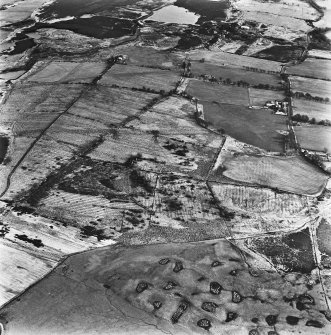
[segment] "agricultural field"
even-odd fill
[[[252,86],[262,85],[266,85],[280,89],[282,88],[282,81],[279,75],[256,72],[249,71],[238,68],[230,68],[228,67],[215,65],[211,63],[204,62],[194,61],[191,66],[191,72],[194,77],[198,77],[202,75],[207,75],[215,77],[218,80],[230,80],[231,83],[244,82]]]
[[[319,79],[326,80],[331,80],[331,60],[327,59],[307,58],[304,62],[294,65],[286,67],[286,73],[290,75]]]
[[[322,120],[331,120],[331,105],[323,103],[311,101],[307,101],[306,99],[294,99],[296,98],[292,99],[292,105],[293,115],[297,114],[306,115],[310,118],[310,119],[315,118],[316,122],[318,122]]]
[[[322,80],[303,77],[293,76],[289,76],[290,83],[292,92],[297,92],[308,93],[312,96],[315,97],[315,96],[323,98],[327,98],[331,99],[331,81]]]
[[[285,141],[284,132],[288,133],[287,120],[286,116],[277,115],[273,114],[272,110],[266,109],[251,109],[247,107],[228,104],[223,104],[207,102],[204,102],[204,120],[215,129],[221,129],[226,134],[240,141],[263,149],[268,151],[277,152],[284,152],[285,146]]]
[[[79,332],[83,328],[86,333],[96,332],[104,335],[111,328],[113,333],[162,334],[169,332],[175,334],[202,333],[207,331],[212,335],[224,332],[234,334],[240,329],[244,335],[251,331],[263,334],[273,331],[275,326],[286,331],[297,331],[304,335],[312,334],[325,335],[329,327],[325,315],[327,307],[321,296],[321,283],[313,281],[310,289],[306,288],[309,281],[306,275],[298,273],[289,273],[281,274],[274,270],[266,260],[249,251],[242,252],[237,246],[225,240],[195,242],[193,243],[172,243],[133,247],[126,247],[119,245],[93,250],[69,257],[51,274],[24,293],[19,300],[15,300],[2,310],[1,320],[10,334],[26,332],[26,323],[30,324],[28,334],[47,332],[60,333]],[[302,301],[315,301],[304,308],[294,309],[288,300],[301,307]],[[292,253],[297,249],[291,248]]]
[[[158,103],[151,108],[151,110],[144,113],[139,116],[139,119],[134,119],[126,124],[126,127],[148,132],[153,133],[156,138],[160,135],[170,138],[199,146],[206,146],[217,149],[221,147],[223,140],[222,136],[209,131],[206,129],[198,125],[194,117],[196,110],[195,104],[188,100],[181,97],[176,97],[172,96]]]
[[[51,63],[41,64],[41,67],[38,63],[33,70],[31,76],[29,73],[26,79],[28,82],[49,83],[90,83],[99,75],[106,69],[106,64],[102,62],[82,62],[84,63],[76,62],[66,62],[52,61]]]
[[[268,216],[268,214],[282,217],[282,219],[297,215],[301,216],[301,220],[305,217],[307,209],[312,205],[313,200],[308,197],[289,193],[277,193],[271,189],[255,187],[233,185],[231,184],[224,184],[212,183],[211,186],[213,191],[221,205],[236,211],[242,211],[247,213],[256,213],[256,214]]]
[[[313,165],[309,164],[302,158],[297,156],[283,157],[262,156],[235,155],[231,158],[227,158],[222,164],[215,167],[211,179],[216,181],[224,179],[249,185],[258,185],[268,187],[274,189],[301,195],[314,196],[318,196],[323,190],[328,179],[327,175],[323,173]]]
[[[322,50],[316,49],[312,49],[308,51],[308,56],[311,57],[315,58],[331,60],[331,51]]]
[[[278,62],[260,59],[257,58],[232,54],[222,51],[211,51],[200,49],[185,52],[185,56],[190,58],[192,62],[193,61],[199,61],[204,60],[204,62],[213,64],[216,66],[224,66],[238,68],[251,68],[259,70],[261,72],[274,72],[279,73],[281,69],[282,64]],[[182,55],[182,60],[184,57],[182,54],[178,54],[179,58]]]
[[[121,65],[115,64],[102,78],[99,83],[106,86],[110,86],[114,85],[122,87],[131,88],[150,90],[158,92],[163,91],[168,92],[175,88],[179,80],[179,75],[169,70],[165,70],[145,67],[141,67],[133,65]]]
[[[249,88],[248,90],[249,94],[250,106],[264,106],[266,102],[274,100],[283,101],[284,101],[286,97],[284,91],[277,91],[261,89]]]
[[[295,126],[294,131],[298,142],[301,148],[304,149],[313,151],[326,152],[331,153],[331,127],[326,126],[310,125],[302,125],[300,126]]]
[[[202,101],[214,102],[218,103],[238,105],[248,106],[249,102],[248,89],[246,88],[229,85],[224,85],[207,82],[193,79],[190,79],[188,85],[186,89],[186,93],[195,98]]]
[[[114,125],[119,124],[128,118],[136,114],[152,102],[152,100],[158,97],[158,95],[150,93],[130,90],[131,89],[122,89],[99,85],[88,90],[70,109],[69,113],[73,115],[103,123],[106,125]]]

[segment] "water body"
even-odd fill
[[[9,144],[9,141],[7,137],[1,137],[0,135],[0,164],[2,163],[6,155]]]
[[[198,23],[205,21],[218,19],[221,20],[225,20],[227,15],[227,11],[230,5],[228,0],[217,0],[219,1],[211,0],[177,0],[174,5],[180,7],[184,8],[201,16]]]
[[[184,8],[173,5],[172,5],[161,8],[160,10],[155,11],[153,15],[148,18],[148,20],[151,20],[161,22],[180,24],[195,24],[198,20],[200,16]]]

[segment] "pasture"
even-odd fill
[[[296,76],[290,76],[289,79],[291,84],[291,88],[292,92],[299,92],[308,93],[313,97],[317,96],[318,97],[327,98],[331,99],[331,81],[322,80]]]
[[[247,88],[240,87],[229,85],[224,85],[207,82],[193,79],[191,79],[188,84],[186,89],[186,93],[200,100],[210,102],[223,103],[248,106],[249,102],[248,92]]]
[[[329,154],[331,151],[331,127],[327,126],[307,125],[302,125],[294,127],[294,131],[298,142],[301,148],[308,150],[315,151],[325,152],[326,150]]]
[[[284,140],[284,135],[280,135],[280,131],[287,131],[286,116],[277,115],[273,114],[271,110],[267,109],[251,109],[247,107],[228,104],[221,104],[213,102],[203,102],[205,120],[215,128],[218,129],[223,129],[226,134],[242,142],[273,152],[284,152],[285,145]]]
[[[226,159],[223,163],[223,168],[215,171],[215,174],[236,182],[243,183],[250,185],[258,185],[267,187],[292,193],[310,196],[318,196],[323,190],[328,179],[327,175],[323,173],[313,165],[308,163],[302,158],[297,156],[287,157],[255,156],[241,155]]]
[[[329,104],[321,103],[312,101],[308,101],[304,99],[292,99],[292,105],[293,115],[298,114],[300,114],[307,115],[310,119],[315,118],[316,122],[318,122],[322,120],[331,120],[331,105]]]
[[[105,70],[106,64],[102,62],[66,62],[52,61],[52,62],[41,65],[41,70],[38,65],[34,69],[31,76],[29,74],[26,80],[29,82],[48,83],[90,83],[99,75]]]
[[[327,59],[307,58],[301,63],[291,66],[286,67],[286,73],[292,75],[325,80],[331,80],[331,60]]]
[[[114,85],[122,87],[131,88],[153,90],[154,92],[158,92],[162,91],[168,92],[175,88],[180,79],[179,75],[169,70],[165,70],[145,67],[141,67],[133,65],[123,65],[115,64],[101,79],[99,83],[106,86],[110,86]]]

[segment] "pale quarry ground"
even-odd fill
[[[308,51],[308,56],[311,57],[319,58],[323,59],[327,59],[331,60],[331,51],[324,50],[312,49]]]

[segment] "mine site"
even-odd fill
[[[0,335],[79,335],[84,334],[175,335],[179,334],[244,335],[331,335],[331,0],[0,0]]]

